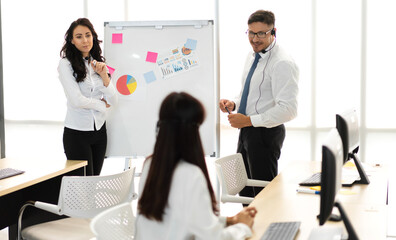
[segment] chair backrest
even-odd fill
[[[135,216],[134,216],[131,202],[127,202],[108,209],[102,212],[93,218],[90,224],[90,228],[97,238],[99,240],[115,240],[113,239],[122,240],[129,240],[134,238],[135,224]]]
[[[222,185],[223,193],[225,188],[227,194],[234,195],[240,192],[246,185],[248,179],[242,155],[239,153],[220,158],[215,161],[216,166],[217,174],[220,179],[219,180]]]
[[[72,217],[87,218],[92,218],[99,213],[106,209],[122,203],[130,201],[138,196],[136,195],[134,189],[134,176],[135,168],[133,168],[116,174],[105,176],[66,176],[62,178],[62,180],[58,205],[62,214]]]

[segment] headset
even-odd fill
[[[264,81],[265,75],[265,71],[271,56],[271,50],[275,47],[276,43],[276,31],[275,26],[271,31],[271,36],[274,36],[275,39],[273,40],[275,41],[272,47],[268,50],[265,50],[265,49],[261,52],[264,53],[269,52],[269,55],[266,63],[263,70],[263,75],[262,80],[260,84],[258,89],[259,89],[260,94],[256,102],[255,107],[256,113],[259,114],[258,110],[257,109],[257,105],[261,97],[261,87]]]
[[[271,31],[271,36],[272,34],[275,38],[276,36],[276,30],[274,27]]]
[[[274,27],[271,31],[271,36],[274,36],[275,40],[275,42],[273,46],[268,50],[265,49],[261,51],[261,52],[265,54],[265,53],[270,51],[275,46],[276,42],[276,30]]]

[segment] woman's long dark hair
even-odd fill
[[[199,127],[204,120],[205,114],[204,108],[200,102],[189,94],[183,92],[179,93],[173,92],[164,99],[160,109],[158,125],[158,132],[150,167],[143,191],[138,203],[138,209],[141,214],[150,219],[162,221],[167,203],[174,171],[180,161],[185,161],[199,167],[202,171],[206,179],[207,187],[211,196],[212,206],[212,210],[216,215],[218,212],[215,195],[210,181],[208,171],[206,166],[204,154],[199,132]]]
[[[72,44],[73,34],[74,29],[79,25],[87,27],[91,31],[93,38],[93,46],[90,52],[91,57],[97,61],[102,62],[106,61],[102,55],[102,51],[100,47],[101,40],[98,40],[98,36],[91,22],[86,18],[80,18],[73,22],[72,22],[64,37],[65,41],[63,46],[60,52],[60,56],[63,58],[67,58],[70,62],[72,66],[77,83],[83,81],[86,77],[87,71],[85,67],[84,61],[82,57],[82,53]]]

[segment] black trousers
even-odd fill
[[[274,179],[278,173],[278,164],[277,160],[279,159],[283,142],[285,138],[285,128],[283,124],[273,128],[257,127],[248,127],[240,129],[237,152],[242,154],[248,177],[252,179],[270,181]],[[239,194],[240,196],[255,197],[262,189],[261,187],[245,187]]]
[[[88,164],[86,168],[86,175],[89,176],[96,175],[100,175],[103,164],[106,151],[107,143],[107,139],[106,124],[104,124],[101,129],[92,131],[83,131],[75,130],[65,127],[63,137],[63,144],[65,153],[68,160],[87,160]]]

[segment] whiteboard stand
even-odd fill
[[[128,157],[126,159],[125,157],[125,162],[124,171],[125,171],[131,168],[132,158]]]
[[[132,165],[132,161],[133,159],[137,160],[138,159],[136,155],[132,157],[126,157],[125,160],[124,171],[129,170],[127,169],[131,169]],[[137,172],[135,172],[134,177],[140,177],[141,175],[141,173]]]

